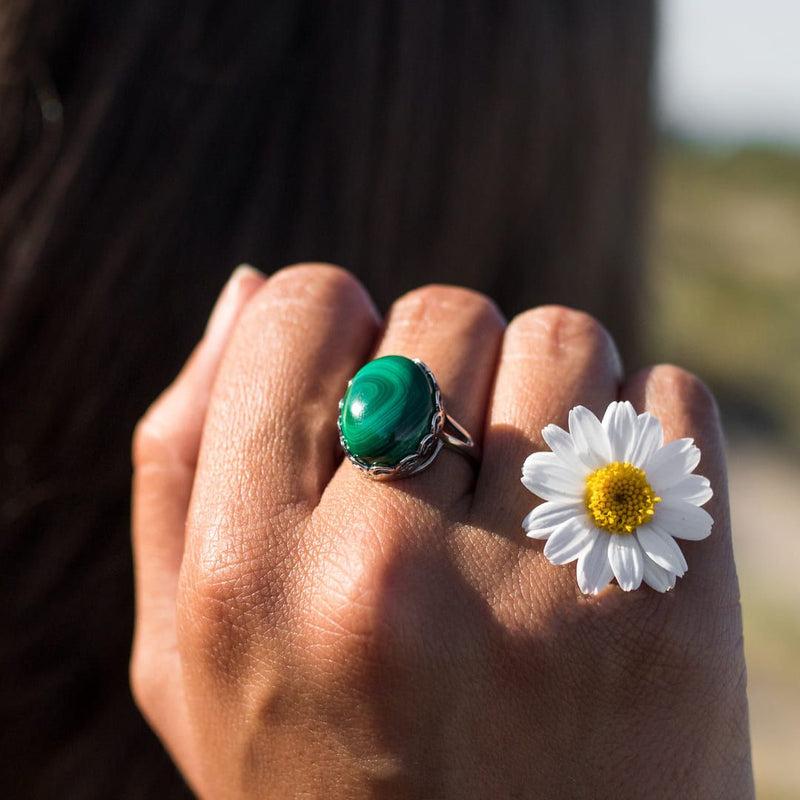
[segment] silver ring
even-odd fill
[[[421,360],[392,355],[373,360],[360,369],[348,383],[345,393],[339,403],[338,427],[340,443],[350,461],[371,478],[387,480],[411,476],[428,467],[444,445],[466,456],[476,467],[480,460],[479,449],[469,432],[445,412],[440,388],[432,372]]]

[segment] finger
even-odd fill
[[[175,613],[177,582],[184,546],[184,530],[203,423],[213,382],[224,351],[241,310],[265,280],[261,274],[247,267],[239,267],[230,278],[215,307],[203,337],[178,377],[153,405],[137,426],[133,443],[134,476],[133,480],[132,533],[135,567],[136,601],[136,625],[131,668],[133,691],[142,709],[158,731],[172,742],[182,739],[169,734],[182,718],[170,708],[180,696],[176,644]]]
[[[505,606],[509,625],[529,625],[531,604],[560,604],[560,598],[575,596],[578,590],[574,567],[553,567],[545,557],[542,545],[524,537],[522,519],[541,502],[520,483],[521,467],[529,453],[547,449],[540,432],[549,422],[566,427],[569,409],[582,404],[599,414],[617,395],[622,366],[613,340],[601,325],[589,315],[561,307],[543,307],[523,313],[511,322],[504,338],[489,415],[484,458],[473,508],[473,524],[489,532],[481,547],[463,547],[464,569],[469,571],[482,593],[514,599]]]
[[[540,432],[549,422],[566,427],[568,410],[582,404],[601,416],[606,405],[616,398],[621,374],[621,362],[613,341],[604,328],[589,315],[559,307],[542,307],[522,314],[510,323],[504,339],[489,417],[483,464],[476,495],[475,512],[479,518],[491,517],[500,530],[511,531],[515,537],[525,516],[537,502],[521,485],[519,479],[523,461],[533,450],[547,450]]]
[[[713,595],[722,606],[732,606],[738,602],[738,589],[731,541],[724,442],[717,406],[710,392],[695,376],[676,367],[656,366],[638,372],[626,382],[621,391],[621,398],[630,400],[639,412],[648,411],[661,421],[665,442],[684,437],[693,438],[701,453],[701,460],[695,472],[708,478],[714,493],[712,499],[703,506],[714,519],[711,536],[701,541],[680,540],[679,544],[689,565],[686,576],[678,582],[679,594],[687,598],[691,595],[693,603],[706,602]],[[697,599],[695,592],[705,595],[705,600]]]
[[[446,414],[467,429],[479,448],[481,443],[488,399],[498,351],[505,323],[496,306],[484,295],[462,288],[443,286],[430,286],[413,291],[395,302],[388,317],[384,334],[374,356],[399,355],[422,360],[432,371],[442,392]],[[376,496],[402,492],[444,510],[470,493],[475,477],[473,465],[461,455],[443,448],[429,468],[411,477],[389,482],[374,482],[348,463],[343,464],[332,485],[332,491],[351,492],[353,497],[367,491]]]
[[[354,277],[342,269],[327,265],[298,265],[274,274],[249,304],[234,333],[215,384],[203,436],[195,495],[189,518],[189,561],[197,574],[213,580],[212,571],[223,581],[228,566],[238,574],[243,558],[248,561],[248,574],[259,575],[260,558],[269,550],[274,558],[292,547],[293,534],[312,511],[342,458],[336,428],[336,407],[347,381],[373,347],[381,321],[366,291]],[[280,531],[274,524],[280,518]]]
[[[738,584],[732,548],[723,434],[715,401],[706,387],[693,375],[673,366],[657,366],[637,372],[622,387],[621,398],[630,400],[639,411],[648,411],[661,421],[666,442],[685,437],[693,438],[702,453],[695,473],[709,478],[714,495],[703,507],[714,518],[710,536],[700,541],[677,540],[689,569],[671,591],[661,594],[644,589],[641,599],[653,642],[657,638],[659,650],[658,664],[679,664],[682,685],[695,688],[684,697],[700,702],[704,711],[704,729],[711,738],[730,742],[742,787],[748,783],[750,769],[747,721],[746,670],[742,645],[742,623]],[[629,619],[633,616],[627,606],[625,616]],[[657,505],[654,520],[659,516]]]

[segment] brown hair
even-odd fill
[[[637,360],[639,253],[647,135],[653,7],[637,0],[602,5],[590,0],[464,0],[248,3],[241,0],[119,0],[6,0],[0,9],[0,500],[3,589],[1,784],[7,796],[35,798],[178,797],[186,790],[131,705],[125,676],[132,615],[128,529],[129,439],[134,421],[172,377],[198,337],[215,294],[234,265],[246,260],[267,271],[299,260],[327,260],[348,266],[361,277],[382,307],[406,288],[433,281],[462,283],[492,294],[508,314],[547,301],[587,308],[607,324],[630,360]]]

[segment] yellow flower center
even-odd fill
[[[597,527],[618,534],[631,534],[640,526],[647,523],[653,517],[655,504],[661,501],[655,494],[646,477],[645,472],[629,463],[614,462],[595,471],[586,478],[585,501],[589,515]]]

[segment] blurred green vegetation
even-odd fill
[[[759,581],[752,576],[742,575],[745,646],[748,674],[748,687],[755,780],[758,800],[798,800],[797,752],[800,711],[800,686],[798,679],[800,660],[800,616],[794,607],[765,598],[775,594],[773,587],[759,587]]]
[[[800,609],[795,563],[799,550],[800,487],[800,152],[763,148],[718,149],[668,141],[661,144],[656,162],[650,296],[652,308],[647,343],[649,361],[673,361],[698,373],[712,388],[719,399],[730,440],[731,500],[742,597],[756,787],[760,800],[783,800],[800,797],[800,777],[795,760],[800,728]]]
[[[716,391],[730,425],[754,428],[756,433],[768,434],[800,453],[800,207],[800,153],[767,148],[713,149],[668,140],[659,149],[655,175],[655,220],[650,258],[652,273],[651,297],[655,312],[647,345],[652,360],[671,360],[698,372]]]

